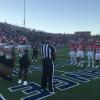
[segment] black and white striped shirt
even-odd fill
[[[56,51],[54,47],[48,44],[45,44],[42,46],[42,50],[43,58],[47,58],[54,59],[52,58],[56,55],[55,54]]]

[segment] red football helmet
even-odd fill
[[[1,43],[6,43],[7,41],[7,40],[6,36],[2,36],[1,39]]]
[[[22,36],[20,37],[19,38],[19,42],[22,44],[26,44],[27,42],[27,38]]]

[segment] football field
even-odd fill
[[[55,63],[54,80],[54,85],[55,93],[49,93],[48,91],[44,92],[41,92],[40,87],[41,78],[42,72],[41,59],[40,55],[38,62],[33,62],[31,66],[29,68],[29,72],[28,77],[29,85],[27,86],[19,85],[17,84],[18,78],[18,65],[17,63],[12,73],[13,77],[13,82],[9,82],[6,80],[2,80],[4,79],[0,78],[0,100],[42,100],[40,99],[47,100],[100,100],[100,69],[96,69],[91,67],[86,68],[86,64],[85,62],[84,67],[71,66],[69,65],[68,54],[67,49],[63,48],[61,49],[57,49],[57,57]]]

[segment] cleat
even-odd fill
[[[38,60],[35,60],[36,63]]]
[[[86,66],[89,67],[90,67],[90,65]]]
[[[95,68],[99,68],[98,64]]]
[[[21,84],[22,82],[23,81],[19,79],[18,82],[18,84]]]
[[[93,68],[95,68],[94,64],[92,67]]]
[[[49,90],[43,89],[41,89],[41,92],[45,92]]]
[[[77,64],[78,68],[81,64],[79,63]]]
[[[24,80],[23,85],[28,85],[28,83],[29,82],[25,81]]]
[[[49,89],[49,93],[53,93],[51,94],[55,93],[54,89],[50,90]]]
[[[80,67],[83,67],[83,64],[81,64]]]

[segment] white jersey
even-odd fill
[[[100,47],[99,47],[95,49],[96,53],[100,53]]]
[[[12,51],[14,47],[14,45],[7,45],[4,47],[6,55],[6,59],[13,59]]]
[[[29,46],[30,45],[18,45],[17,48],[18,53],[19,57],[23,57],[25,55],[25,51],[28,50]]]
[[[95,53],[95,58],[96,60],[100,60],[100,46],[95,46],[95,51],[96,55]]]

